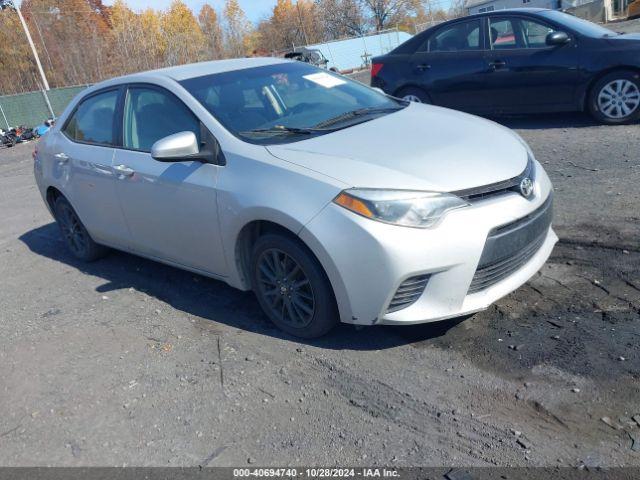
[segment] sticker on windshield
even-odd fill
[[[341,85],[346,84],[347,82],[339,78],[324,72],[320,72],[304,76],[305,79],[327,88],[332,88]]]

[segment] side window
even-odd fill
[[[457,51],[480,50],[480,20],[474,20],[472,21],[458,23],[454,25],[436,32],[428,41],[428,50],[431,52],[446,52]]]
[[[200,122],[187,106],[172,94],[156,89],[141,87],[133,87],[128,90],[124,112],[123,146],[127,148],[148,152],[156,141],[173,134],[184,131],[192,131],[200,142]]]
[[[544,48],[547,46],[546,42],[546,38],[548,34],[554,31],[554,29],[550,27],[534,21],[526,20],[520,20],[520,24],[525,45],[528,48]]]
[[[114,118],[118,96],[118,91],[114,90],[92,96],[81,102],[65,126],[63,132],[71,139],[80,142],[111,146],[114,145]]]
[[[510,49],[517,48],[516,30],[514,25],[515,21],[514,19],[495,18],[490,18],[490,31],[491,45],[492,49]]]

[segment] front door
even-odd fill
[[[489,17],[489,36],[491,49],[487,53],[487,93],[493,101],[493,110],[508,113],[573,110],[576,106],[576,89],[579,78],[578,63],[578,54],[575,38],[563,45],[550,46],[546,44],[546,36],[554,31],[553,27],[530,17],[501,15]]]
[[[483,82],[486,71],[486,63],[483,50],[484,46],[483,31],[480,18],[455,23],[435,31],[417,50],[411,57],[411,82],[422,87],[429,95],[432,102],[437,105],[468,111],[477,111],[486,107],[486,97],[482,94]]]
[[[166,90],[153,86],[133,86],[128,89],[124,106],[122,147],[116,150],[112,166],[117,173],[116,187],[123,211],[133,237],[133,248],[140,253],[221,276],[227,274],[219,230],[216,187],[220,166],[194,161],[179,161],[168,163],[156,161],[150,155],[151,147],[156,141],[169,135],[183,131],[192,131],[200,138],[200,121],[182,101]]]

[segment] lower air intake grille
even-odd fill
[[[417,301],[424,291],[431,275],[421,275],[412,277],[404,281],[399,287],[389,305],[387,312],[390,313],[406,308]]]
[[[530,214],[505,225],[493,229],[488,236],[479,264],[468,291],[469,294],[476,293],[492,286],[514,273],[528,262],[540,249],[543,245],[551,225],[553,210],[553,202],[551,196],[536,210]]]
[[[515,255],[494,263],[485,266],[478,269],[473,279],[468,292],[470,294],[478,292],[499,282],[513,273],[528,262],[537,252],[545,241],[546,234],[541,236]]]

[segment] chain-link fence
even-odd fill
[[[54,118],[60,115],[72,99],[80,92],[86,88],[86,86],[73,86],[53,89],[47,91],[37,91],[21,94],[0,96],[0,127],[8,129],[20,125],[35,126],[41,124],[48,118]]]

